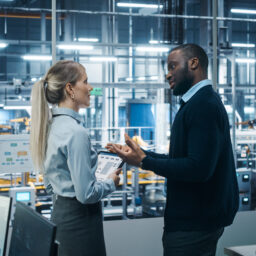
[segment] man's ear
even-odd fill
[[[194,70],[198,68],[199,64],[199,59],[195,57],[193,59],[192,57],[189,61],[189,67],[192,69],[190,70]]]

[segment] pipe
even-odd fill
[[[52,64],[53,66],[56,62],[56,0],[52,0]]]
[[[217,80],[217,46],[218,48],[217,41],[217,33],[218,29],[217,22],[217,0],[213,0],[212,3],[212,14],[213,18],[212,25],[212,37],[213,55],[213,60],[212,73],[212,77],[213,87],[216,92],[217,86],[216,88]]]
[[[0,17],[9,18],[14,18],[31,19],[41,19],[41,14],[15,14],[17,13],[13,14],[6,14],[0,13]],[[52,16],[50,15],[46,15],[46,19],[51,20],[52,18]],[[64,17],[63,15],[58,18],[62,20],[65,19],[65,15]]]
[[[74,10],[65,10],[61,9],[63,10],[56,10],[57,13],[72,13],[94,15],[99,15],[120,16],[131,16],[138,17],[165,18],[173,18],[194,19],[198,19],[211,20],[214,18],[210,16],[206,16],[186,15],[166,14],[147,14],[135,13],[115,12],[110,12],[94,11]],[[9,7],[0,7],[0,10],[15,10],[31,12],[42,12],[40,11],[48,12],[52,12],[52,9],[38,8],[29,8],[15,7],[17,8]],[[256,22],[256,19],[251,19],[245,18],[247,19],[239,18],[221,17],[217,17],[217,20],[230,21],[254,22]]]

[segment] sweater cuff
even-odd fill
[[[152,165],[151,164],[152,157],[151,157],[148,155],[147,154],[145,158],[143,158],[143,160],[141,162],[141,168],[145,170],[151,170]]]

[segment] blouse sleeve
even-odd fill
[[[95,163],[92,163],[92,151],[90,139],[87,133],[83,130],[74,133],[69,142],[67,148],[67,161],[71,176],[72,181],[74,185],[74,188],[77,200],[84,204],[89,204],[96,203],[109,194],[116,190],[113,179],[109,179],[100,182],[96,180],[95,173],[96,167]]]

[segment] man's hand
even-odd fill
[[[114,152],[126,162],[131,165],[135,166],[139,166],[141,162],[146,156],[146,155],[140,148],[128,135],[129,134],[125,134],[125,141],[127,145],[128,146],[123,146],[115,144],[111,144],[112,150],[111,152]]]
[[[129,151],[129,147],[127,145],[123,145],[111,143],[109,143],[104,147],[107,149],[112,153],[117,153],[115,149],[113,148],[113,144],[114,145],[121,150],[127,152]]]
[[[117,187],[120,181],[120,179],[119,175],[122,169],[123,168],[119,168],[114,172],[112,173],[107,177],[113,179],[115,186]]]

